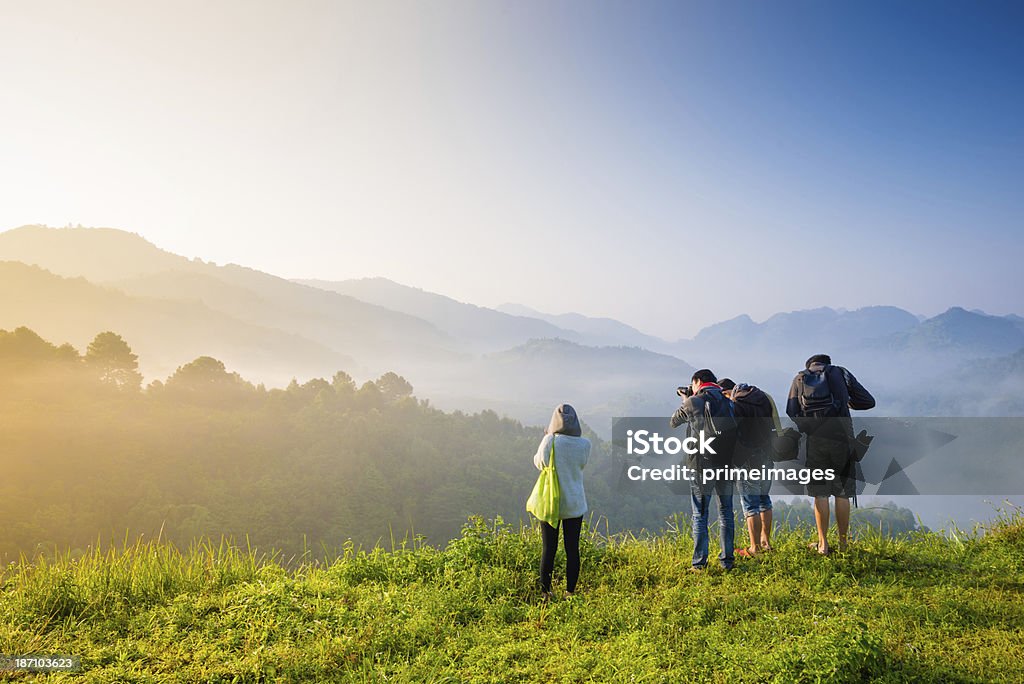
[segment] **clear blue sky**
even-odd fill
[[[614,316],[667,338],[688,335],[705,324],[747,312],[758,319],[785,309],[893,304],[931,315],[952,305],[1023,314],[1024,169],[1024,4],[1004,2],[491,3],[43,2],[1,6],[0,57],[6,66],[0,95],[7,131],[0,141],[0,230],[26,223],[103,225],[131,230],[178,254],[244,264],[290,277],[342,278],[380,275],[486,306],[514,300],[544,310]],[[685,282],[699,273],[703,287]]]

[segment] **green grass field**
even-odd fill
[[[809,530],[781,532],[771,555],[741,562],[731,574],[714,568],[698,576],[689,572],[690,539],[687,531],[650,539],[608,538],[585,528],[580,595],[544,603],[533,588],[540,541],[536,531],[475,519],[443,550],[414,545],[367,552],[352,548],[332,563],[263,557],[243,549],[205,544],[182,552],[161,543],[12,565],[3,570],[0,598],[0,653],[81,655],[82,671],[62,674],[0,673],[14,680],[156,681],[643,682],[766,682],[862,681],[1021,682],[1024,674],[1024,516],[1016,511],[983,534],[941,536],[930,532],[896,540],[861,530],[851,551],[826,558],[808,552]]]

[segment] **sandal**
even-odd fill
[[[808,548],[813,551],[814,551],[823,556],[829,556],[831,553],[831,548],[826,545],[825,549],[826,550],[822,551],[819,546],[816,542],[808,544]]]
[[[748,558],[754,558],[757,552],[753,552],[746,548],[734,549],[734,555],[739,557]]]

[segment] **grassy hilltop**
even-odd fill
[[[352,548],[331,564],[304,559],[263,558],[235,547],[202,545],[181,553],[169,544],[153,543],[71,559],[39,559],[5,568],[0,593],[0,654],[57,653],[82,656],[83,671],[74,675],[9,675],[18,679],[84,677],[84,681],[515,681],[676,682],[927,681],[966,682],[1019,681],[1024,652],[1024,518],[1018,511],[982,534],[946,538],[929,532],[898,540],[862,532],[850,552],[823,559],[806,550],[809,531],[782,532],[772,555],[740,563],[731,574],[714,569],[698,575],[688,572],[691,541],[686,530],[649,539],[601,536],[593,529],[584,530],[581,594],[541,603],[532,585],[540,546],[537,532],[473,518],[444,551],[421,545],[364,551]]]

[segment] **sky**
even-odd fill
[[[890,304],[931,316],[953,306],[1023,314],[1024,191],[1024,5],[1019,3],[617,2],[78,2],[0,0],[0,231],[25,224],[107,226],[138,233],[166,250],[219,263],[238,263],[287,277],[336,280],[377,275],[485,306],[514,301],[546,312],[612,316],[667,339],[689,336],[705,325],[747,312],[758,321],[781,310]]]

